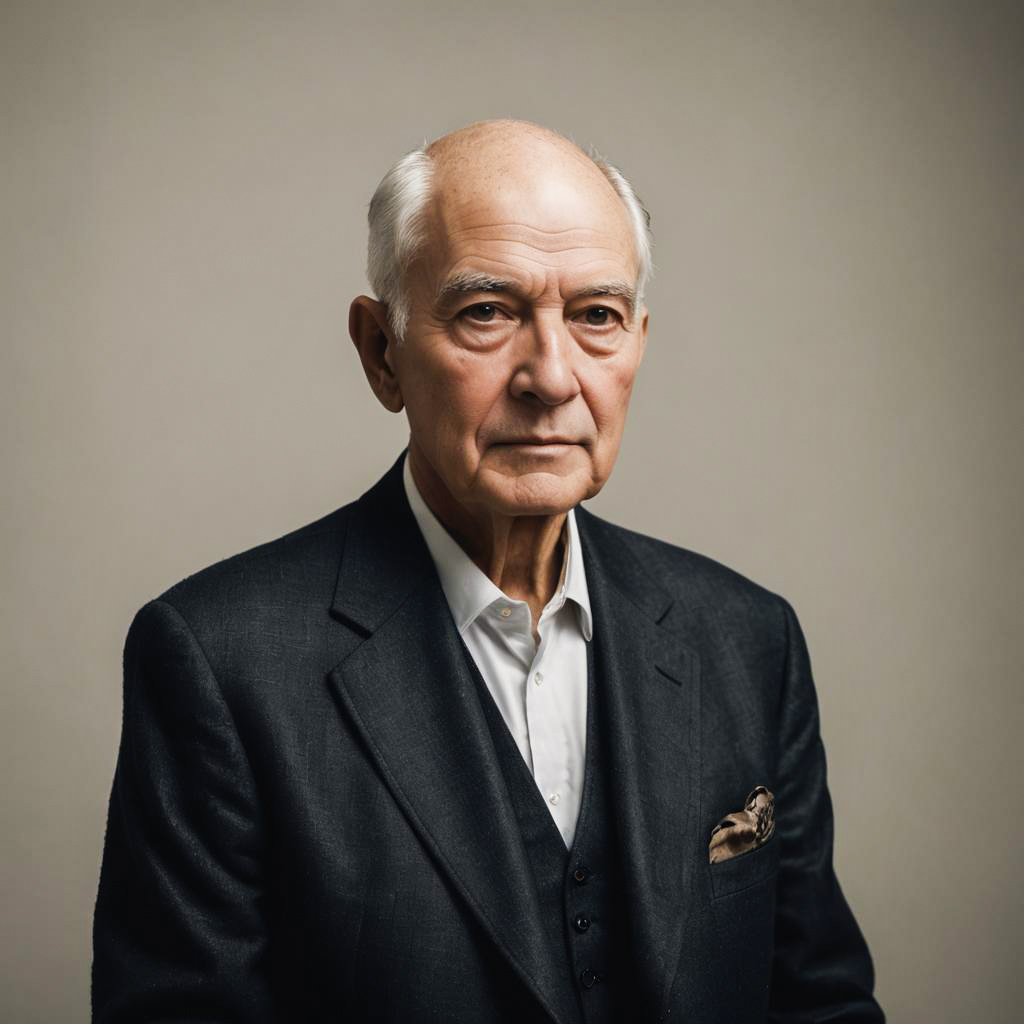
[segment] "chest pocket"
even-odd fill
[[[778,835],[774,835],[762,846],[729,859],[709,865],[713,901],[737,894],[773,879],[779,869],[780,843]]]

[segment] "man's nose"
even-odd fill
[[[511,391],[516,397],[536,400],[546,405],[560,405],[576,396],[580,390],[574,367],[575,343],[562,318],[558,316],[537,317],[528,329],[519,333],[520,348],[517,354],[517,365],[511,381]]]

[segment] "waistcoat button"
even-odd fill
[[[574,922],[574,926],[578,932],[585,932],[590,927],[591,921],[587,916],[581,914],[576,916]]]
[[[574,881],[579,884],[584,884],[587,880],[589,876],[589,872],[584,866],[580,865],[574,871],[572,876]]]
[[[596,974],[591,968],[586,968],[580,972],[580,981],[583,987],[587,989],[592,988],[598,979]]]

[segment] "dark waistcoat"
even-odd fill
[[[620,868],[608,784],[609,769],[600,690],[595,681],[592,644],[587,643],[587,732],[583,799],[572,848],[568,851],[528,768],[468,649],[462,646],[474,679],[534,876],[551,956],[561,960],[578,997],[582,1024],[605,1024],[622,1019],[627,1006],[627,972]]]

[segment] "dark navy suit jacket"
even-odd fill
[[[571,1022],[579,1019],[578,997],[550,952],[516,818],[439,580],[403,493],[400,459],[362,498],[291,534],[221,562],[177,584],[137,612],[125,643],[123,730],[112,793],[94,927],[93,1014],[101,1024],[152,1022]],[[625,874],[632,1021],[743,1022],[879,1022],[869,954],[833,874],[831,812],[810,663],[797,620],[788,602],[706,557],[615,526],[578,507],[577,516],[593,613],[595,682],[607,724],[612,804]],[[759,849],[713,866],[707,858],[710,830],[760,783],[776,794],[776,835]]]

